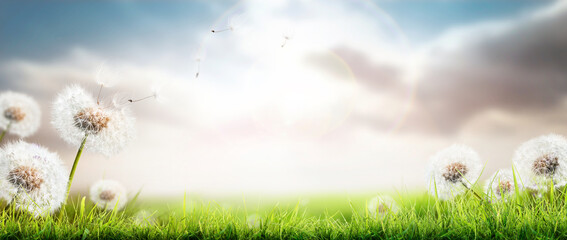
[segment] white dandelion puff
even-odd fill
[[[440,151],[431,157],[431,163],[429,167],[428,174],[430,194],[442,200],[446,200],[450,199],[454,196],[460,195],[470,189],[472,183],[474,183],[479,178],[482,171],[482,164],[479,155],[471,148],[467,146],[455,144],[445,149]]]
[[[65,200],[65,193],[67,182],[66,175],[67,171],[63,166],[59,156],[36,144],[31,144],[20,140],[16,142],[10,143],[0,149],[0,196],[18,209],[29,212],[35,216],[44,216],[52,213],[58,209]]]
[[[505,170],[500,170],[492,175],[486,182],[485,191],[487,195],[492,199],[506,199],[514,195],[515,193],[514,175],[511,169],[503,169]]]
[[[134,217],[134,222],[136,225],[143,226],[152,226],[156,224],[157,222],[157,218],[155,217],[156,213],[152,213],[146,210],[141,210],[136,213]]]
[[[388,196],[376,196],[368,201],[367,206],[368,213],[369,213],[371,217],[382,216],[386,215],[387,214],[396,214],[399,210],[399,208],[394,199]]]
[[[254,213],[254,214],[249,215],[246,217],[246,221],[247,225],[251,228],[256,228],[260,226],[261,221],[259,215]]]
[[[96,103],[95,99],[82,88],[75,85],[66,88],[60,93],[53,104],[52,115],[52,124],[58,132],[62,139],[72,146],[79,147],[84,139],[85,141],[84,148],[88,151],[100,153],[108,157],[121,151],[134,137],[134,124],[135,120],[131,115],[129,109],[123,108],[104,107]]]
[[[15,134],[22,138],[29,136],[36,132],[40,125],[41,111],[39,106],[33,98],[25,94],[8,91],[0,94],[0,117],[0,127],[3,131],[2,135],[0,139],[1,140],[5,133],[10,133]]]
[[[114,210],[112,209],[121,210],[125,206],[128,200],[126,191],[124,187],[118,182],[113,180],[99,180],[91,186],[90,191],[90,199],[100,208],[108,210]]]
[[[520,176],[526,185],[534,186],[534,188],[542,190],[547,188],[552,182],[555,187],[561,187],[567,184],[567,140],[562,136],[554,134],[550,134],[532,139],[524,143],[516,150],[513,161],[518,170]]]

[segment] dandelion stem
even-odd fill
[[[461,180],[461,184],[470,191],[473,192],[473,193],[475,196],[476,197],[480,200],[482,201],[483,199],[478,193],[469,187],[464,183]]]
[[[0,136],[0,143],[4,137],[9,130],[11,126],[12,122],[10,121],[7,126],[5,130],[3,130]]]
[[[67,190],[65,198],[66,201],[67,199],[69,194],[73,179],[78,163],[83,151],[88,135],[89,134],[85,134],[80,147],[75,158],[72,168],[69,178],[68,183]]]

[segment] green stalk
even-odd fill
[[[11,126],[12,122],[10,121],[7,126],[5,130],[1,133],[0,138],[0,143],[4,137],[9,130]]]
[[[70,192],[70,190],[74,176],[78,163],[83,151],[88,135],[89,134],[85,134],[80,147],[75,158],[72,168],[69,178],[68,183],[67,190],[65,198],[65,202],[66,201]]]
[[[461,180],[461,184],[466,188],[473,193],[475,197],[482,201],[483,199],[476,191],[469,187],[464,183]]]

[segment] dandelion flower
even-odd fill
[[[24,94],[9,91],[0,94],[0,113],[2,114],[0,118],[0,129],[4,130],[0,138],[1,141],[5,133],[9,132],[17,135],[23,138],[31,135],[36,132],[40,125],[41,110],[39,106],[35,100],[29,96]]]
[[[445,200],[451,199],[454,196],[460,195],[470,189],[471,183],[474,183],[480,176],[482,169],[482,164],[479,155],[471,148],[467,146],[455,144],[445,149],[440,151],[431,157],[431,164],[428,171],[428,178],[430,182],[430,193],[440,199]]]
[[[94,98],[82,88],[78,86],[69,86],[60,93],[53,104],[52,115],[52,124],[59,133],[63,140],[72,145],[77,147],[81,145],[82,141],[86,138],[85,147],[86,150],[100,153],[108,157],[119,152],[130,142],[134,135],[134,120],[127,108],[122,108],[118,109],[111,107],[107,107],[97,104]]]
[[[137,212],[134,217],[134,222],[136,225],[143,226],[152,226],[156,224],[157,222],[157,218],[156,220],[155,214],[145,210],[140,210],[142,211]]]
[[[505,199],[508,197],[513,196],[515,192],[515,188],[513,172],[509,169],[504,169],[506,170],[501,170],[497,172],[489,178],[485,187],[486,194],[491,198],[500,199]]]
[[[103,106],[82,88],[78,86],[69,86],[60,93],[53,104],[52,115],[52,124],[59,133],[63,140],[72,145],[79,147],[69,178],[67,190],[67,196],[70,190],[75,171],[83,149],[100,153],[108,157],[121,151],[134,136],[134,119],[130,114],[127,108],[116,108]]]
[[[246,222],[250,228],[256,228],[260,226],[260,222],[261,222],[259,215],[254,213],[246,217]]]
[[[395,201],[390,197],[388,196],[377,196],[368,201],[367,205],[367,209],[369,213],[372,217],[381,216],[391,213],[396,214],[399,210],[399,208]]]
[[[111,180],[99,180],[91,186],[90,191],[90,198],[99,208],[103,208],[107,210],[112,210],[114,209],[119,210],[123,208],[126,204],[128,199],[127,198],[126,190],[119,182]]]
[[[520,176],[526,185],[533,185],[540,190],[545,189],[552,183],[556,187],[560,187],[566,185],[567,181],[567,140],[562,136],[554,134],[550,134],[532,139],[524,143],[516,150],[513,161],[518,170]]]
[[[65,200],[65,190],[67,183],[66,175],[67,171],[63,166],[59,156],[36,144],[31,144],[20,140],[6,145],[0,151],[0,196],[12,204],[18,209],[27,211],[36,216],[43,216],[52,213],[58,209]]]

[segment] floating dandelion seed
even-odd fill
[[[65,188],[67,184],[66,171],[58,155],[47,150],[47,149],[36,144],[31,144],[20,140],[6,145],[0,151],[0,196],[18,209],[27,211],[37,217],[47,215],[57,210],[65,200]]]
[[[0,142],[7,133],[12,133],[17,135],[22,138],[29,136],[36,132],[40,125],[41,112],[39,106],[35,100],[29,96],[24,94],[9,91],[0,94],[0,129],[4,129],[3,130],[0,136]]]
[[[287,42],[293,38],[294,34],[294,33],[293,29],[289,28],[285,30],[283,34],[283,43],[281,45],[282,48],[286,46]]]
[[[428,173],[428,178],[430,182],[430,194],[439,196],[439,199],[446,200],[470,190],[470,185],[476,181],[480,176],[482,169],[482,164],[479,156],[474,150],[467,146],[461,145],[454,145],[439,152],[431,157],[431,164]],[[474,195],[480,198],[480,197],[473,191]]]
[[[206,55],[206,53],[204,50],[204,48],[200,47],[197,51],[195,58],[196,66],[196,71],[195,78],[198,78],[200,74],[200,72],[201,62],[205,59]]]
[[[100,208],[108,210],[114,210],[112,209],[121,210],[125,206],[128,200],[125,188],[117,181],[109,180],[99,180],[91,186],[90,191],[90,199]]]
[[[390,213],[392,214],[396,214],[399,210],[399,208],[395,201],[395,200],[388,196],[377,196],[368,201],[367,205],[367,209],[369,213],[372,217],[381,216],[383,216]]]
[[[522,180],[528,185],[532,185],[541,190],[546,189],[552,182],[555,187],[561,187],[567,184],[567,140],[562,136],[554,134],[550,134],[532,139],[524,143],[516,150],[513,161],[518,170]]]
[[[134,137],[134,119],[127,108],[119,108],[105,107],[97,103],[92,96],[86,93],[84,89],[78,86],[69,86],[60,93],[53,104],[52,115],[52,123],[55,128],[63,140],[72,145],[79,147],[69,178],[67,195],[68,194],[78,162],[82,153],[83,149],[100,153],[108,157],[121,151]]]
[[[162,86],[163,85],[155,83],[150,86],[151,94],[148,96],[137,99],[128,99],[128,102],[131,103],[139,102],[145,100],[154,98],[152,99],[154,99],[159,102],[163,102],[164,100],[164,99],[161,93]]]
[[[501,170],[497,172],[488,179],[485,187],[485,191],[488,196],[494,199],[505,199],[515,194],[515,189],[513,172],[509,169],[504,169],[506,170]]]
[[[228,21],[227,27],[223,29],[218,30],[212,29],[211,32],[214,33],[218,33],[228,31],[234,32],[236,28],[242,26],[245,21],[245,15],[243,14],[239,14],[241,15],[235,15],[229,18]]]

